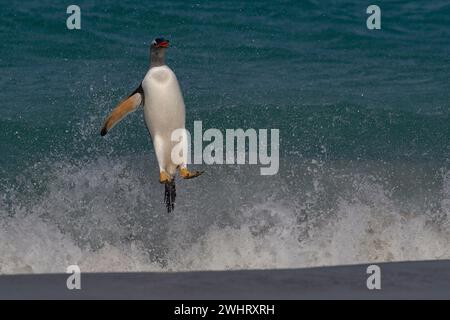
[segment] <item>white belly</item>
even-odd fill
[[[181,128],[185,128],[185,106],[181,91],[176,77],[172,70],[166,66],[151,68],[146,75],[142,83],[145,97],[144,106],[144,114],[145,120],[153,141],[160,168],[167,171],[172,174],[175,169],[171,162],[171,158],[170,154],[175,143],[171,143],[171,136],[173,131]]]

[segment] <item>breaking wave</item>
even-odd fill
[[[420,185],[424,187],[404,197],[406,191],[392,185],[391,178],[398,182],[399,177],[389,177],[388,173],[380,171],[376,164],[353,167],[307,160],[275,177],[258,176],[256,170],[240,167],[209,167],[204,177],[190,181],[180,181],[178,200],[174,214],[167,214],[162,203],[163,191],[157,182],[157,172],[147,170],[150,161],[147,157],[129,158],[124,157],[112,159],[102,158],[87,162],[64,162],[53,164],[53,169],[44,176],[39,170],[39,166],[32,168],[37,176],[19,179],[20,183],[13,187],[5,185],[1,200],[0,219],[0,274],[64,272],[67,265],[78,264],[84,272],[212,270],[263,268],[290,268],[383,261],[435,259],[450,258],[450,221],[448,216],[450,206],[450,172],[443,170],[428,184],[423,181],[410,181],[408,185]],[[409,178],[411,170],[415,170],[417,176],[427,177],[427,170],[410,165],[405,173]]]

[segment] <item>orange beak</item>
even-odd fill
[[[163,41],[157,45],[157,47],[168,48],[169,46],[169,41],[167,40],[165,40]]]

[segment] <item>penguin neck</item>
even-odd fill
[[[150,63],[150,68],[157,67],[165,65],[165,55],[163,51],[164,50],[156,50],[158,51],[153,51],[151,52]]]

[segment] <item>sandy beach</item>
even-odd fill
[[[68,290],[66,284],[67,274],[9,275],[0,277],[0,299],[450,299],[450,261],[445,261],[434,261],[387,263],[378,264],[381,269],[381,290],[369,290],[366,285],[367,275],[367,265],[342,266],[304,269],[274,270],[208,271],[196,272],[154,273],[89,273],[81,275],[81,290]]]

